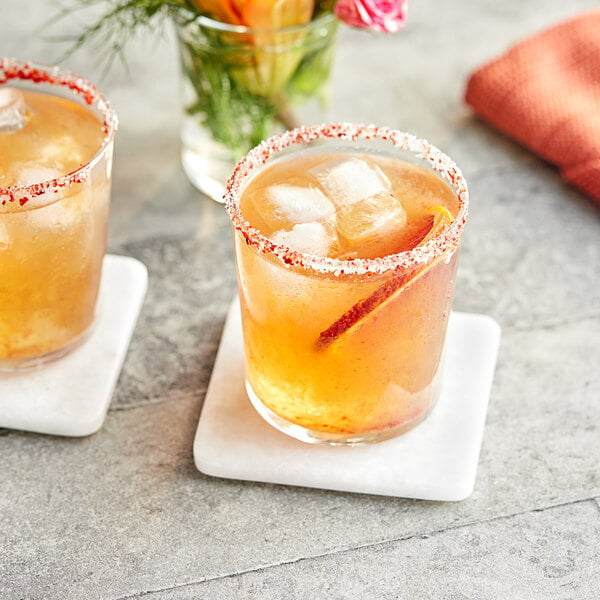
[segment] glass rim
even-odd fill
[[[234,227],[244,238],[247,244],[262,254],[275,256],[284,264],[324,274],[343,275],[370,275],[383,274],[427,264],[446,253],[457,249],[466,222],[468,210],[468,188],[461,171],[451,158],[427,141],[412,134],[390,128],[371,125],[344,123],[335,123],[299,127],[269,138],[248,152],[236,165],[228,180],[224,196],[225,206]],[[239,206],[239,202],[244,185],[272,156],[296,144],[305,145],[323,138],[345,141],[371,140],[376,139],[390,142],[393,148],[409,151],[422,160],[451,185],[458,198],[459,211],[452,223],[422,245],[405,251],[383,257],[367,259],[363,258],[343,259],[324,257],[298,252],[280,244],[275,243],[244,219]]]
[[[71,172],[58,177],[26,185],[0,186],[0,209],[7,204],[25,206],[30,199],[52,191],[57,192],[63,189],[68,189],[71,185],[84,182],[88,179],[90,171],[100,160],[113,141],[118,128],[118,119],[110,103],[92,82],[72,71],[58,66],[10,57],[0,57],[0,87],[14,80],[27,82],[38,85],[47,85],[61,87],[80,97],[85,105],[96,108],[102,114],[102,124],[105,135],[98,150],[87,162]]]
[[[297,33],[314,27],[326,23],[337,21],[337,19],[333,13],[325,12],[313,18],[309,21],[303,24],[281,27],[277,27],[255,28],[242,25],[238,25],[222,22],[204,15],[199,15],[179,23],[181,26],[188,26],[192,24],[202,25],[206,28],[228,33],[253,35],[256,34],[278,34]],[[190,12],[190,15],[194,14]]]

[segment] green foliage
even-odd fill
[[[194,116],[209,129],[213,138],[227,147],[234,157],[239,157],[251,147],[267,137],[277,112],[275,104],[267,99],[250,93],[241,83],[232,76],[232,72],[236,67],[229,62],[225,56],[220,57],[214,48],[210,49],[200,48],[183,41],[184,46],[183,75],[189,81],[195,92],[194,102],[186,106],[187,113]]]
[[[195,24],[185,26],[179,30],[184,76],[194,91],[194,98],[186,107],[187,112],[210,131],[213,138],[229,148],[235,160],[255,145],[273,133],[278,123],[282,129],[298,126],[293,115],[294,108],[315,97],[325,105],[332,59],[337,23],[331,20],[325,27],[327,34],[323,36],[323,28],[317,33],[310,31],[270,40],[271,48],[267,50],[243,39],[236,44],[229,34],[200,27],[194,30]]]
[[[117,58],[125,62],[125,47],[141,29],[153,29],[161,25],[163,21],[179,13],[198,14],[194,4],[191,0],[77,0],[74,4],[64,7],[52,21],[60,21],[68,17],[72,18],[78,11],[105,8],[101,16],[85,27],[81,34],[73,38],[66,40],[71,43],[64,55],[63,59],[71,55],[85,45],[90,45],[98,47],[100,60],[105,61],[105,69],[109,69]]]
[[[192,0],[77,0],[77,8],[105,7],[103,14],[74,39],[67,55],[88,44],[95,45],[109,69],[117,57],[125,63],[125,46],[142,29],[154,29],[166,20],[174,21],[180,39],[183,75],[194,90],[194,97],[185,110],[208,129],[215,140],[225,145],[235,159],[271,134],[277,121],[287,128],[297,125],[292,118],[292,108],[315,96],[325,103],[337,23],[333,19],[319,28],[318,34],[310,30],[291,35],[274,33],[267,43],[271,46],[281,46],[283,50],[264,50],[251,34],[237,40],[236,35],[194,23],[199,14]],[[330,11],[334,0],[319,0],[315,6],[315,18]],[[73,13],[72,7],[63,11],[62,16]]]

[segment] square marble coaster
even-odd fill
[[[104,260],[102,277],[98,299],[96,323],[91,334],[85,342],[68,355],[39,369],[15,374],[0,374],[0,427],[64,436],[85,436],[98,431],[103,424],[147,288],[147,269],[141,262],[129,257],[107,255]]]
[[[466,498],[473,491],[491,386],[500,342],[500,326],[488,316],[453,312],[450,319],[447,338],[445,376],[442,394],[430,416],[419,426],[399,437],[383,442],[352,447],[317,445],[300,442],[285,435],[263,421],[247,398],[244,385],[244,360],[239,303],[236,299],[230,309],[199,421],[194,443],[195,464],[200,471],[211,476],[371,494],[443,501],[457,501]]]

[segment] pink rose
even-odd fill
[[[404,26],[406,19],[406,0],[337,0],[335,7],[335,13],[336,17],[348,25],[359,28],[368,29],[375,31],[389,33],[396,32]]]

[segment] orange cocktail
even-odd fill
[[[355,443],[385,439],[412,428],[426,417],[440,394],[444,340],[452,300],[457,251],[466,216],[467,192],[463,178],[451,160],[426,142],[403,133],[370,126],[332,125],[296,130],[268,140],[240,162],[228,184],[227,207],[233,220],[246,361],[247,390],[252,403],[266,420],[288,434],[309,442]]]
[[[116,118],[103,97],[92,84],[71,73],[58,69],[10,59],[0,59],[0,370],[8,371],[31,367],[62,355],[83,340],[93,323],[103,257],[105,253],[109,207],[113,140],[116,128]]]

